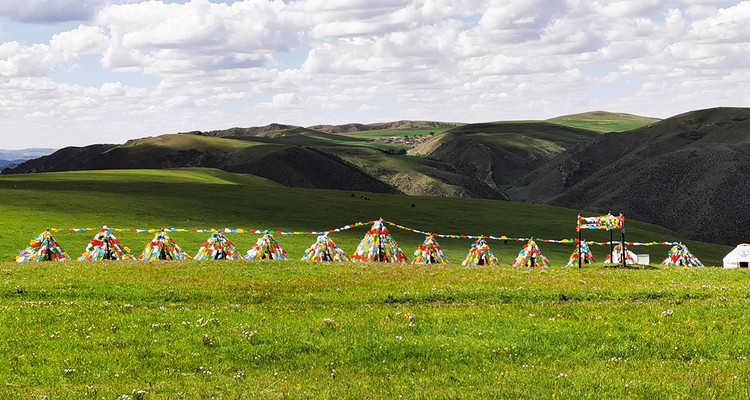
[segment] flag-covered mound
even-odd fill
[[[541,252],[538,246],[533,239],[530,239],[524,247],[520,251],[513,263],[513,267],[520,267],[524,266],[529,267],[549,267],[550,265],[548,260]]]
[[[71,257],[64,251],[51,234],[50,230],[47,230],[29,242],[29,246],[16,257],[16,262],[59,261],[66,261]]]
[[[613,253],[614,251],[614,260],[612,260],[609,253],[604,261],[604,263],[622,264],[622,246],[618,243],[614,248]],[[627,265],[633,265],[637,264],[637,258],[636,254],[631,251],[625,245],[625,255],[626,259],[625,260]]]
[[[462,264],[463,266],[492,265],[500,264],[491,250],[485,239],[480,237],[472,246]]]
[[[271,234],[266,233],[249,249],[244,257],[244,259],[248,261],[267,260],[286,260],[288,257],[286,252],[274,238]]]
[[[371,261],[378,262],[408,262],[407,257],[403,251],[393,239],[388,231],[385,227],[382,219],[374,222],[371,228],[362,239],[355,252],[350,258],[354,261],[358,261],[367,262]]]
[[[571,255],[566,267],[570,267],[577,263],[579,256],[583,257],[582,258],[582,264],[589,264],[595,262],[594,257],[587,242],[585,241],[581,241],[580,246],[580,255],[578,245]]]
[[[208,240],[206,240],[194,258],[196,261],[209,260],[240,260],[240,254],[232,242],[221,232],[214,232]]]
[[[661,265],[667,266],[672,265],[678,266],[699,267],[704,267],[704,264],[693,254],[689,250],[683,243],[679,243],[671,248],[666,258]]]
[[[433,235],[429,235],[425,239],[423,243],[415,250],[412,264],[427,264],[450,263],[450,262],[435,239]]]
[[[114,260],[130,260],[134,258],[129,248],[122,245],[118,239],[112,234],[107,226],[103,226],[101,229],[88,244],[83,255],[78,259],[81,261]]]
[[[139,258],[141,260],[184,260],[190,258],[164,231],[161,231],[156,233],[153,239],[146,247],[144,251]]]
[[[350,260],[345,252],[341,249],[329,238],[327,234],[317,236],[316,242],[309,248],[305,252],[302,261],[324,262],[325,261],[346,262]]]

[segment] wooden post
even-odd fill
[[[578,265],[580,270],[582,263],[582,233],[580,229],[578,229],[578,250],[579,260]]]
[[[622,261],[623,267],[626,267],[626,260],[625,241],[625,230],[623,226],[622,233]]]
[[[576,226],[578,233],[578,250],[579,262],[578,261],[579,270],[582,266],[582,243],[581,245],[582,238],[582,234],[580,224],[580,217],[581,219],[580,213],[576,222],[577,226]]]
[[[609,232],[610,234],[610,240],[609,238],[610,246],[610,259],[613,263],[614,259],[613,257],[614,251],[613,236],[613,232],[610,228]]]

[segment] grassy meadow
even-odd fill
[[[0,176],[2,196],[0,203],[0,260],[11,260],[35,237],[47,228],[100,228],[103,224],[113,228],[136,229],[162,228],[210,229],[236,228],[291,232],[320,231],[380,218],[408,227],[440,234],[505,236],[519,238],[563,239],[576,237],[575,226],[577,211],[555,207],[488,200],[408,196],[341,191],[286,188],[261,178],[209,169],[181,169],[177,170],[131,170],[85,171],[45,174]],[[678,234],[653,225],[627,221],[627,240],[642,242],[683,240]],[[54,235],[71,256],[79,256],[95,232],[61,232]],[[685,241],[704,263],[718,265],[728,247]],[[305,249],[314,242],[314,236],[297,235],[276,237],[294,260],[301,258]],[[445,238],[439,241],[451,261],[460,263],[473,240]],[[574,248],[572,244],[539,243],[554,266],[564,265]],[[491,241],[490,245],[503,264],[511,264],[524,242]],[[391,234],[409,256],[424,239],[423,235],[391,227]],[[367,230],[364,226],[330,236],[346,251],[352,253]],[[194,233],[173,233],[172,238],[189,253],[194,255],[209,235]],[[141,252],[153,235],[146,233],[117,233],[118,239],[136,253]],[[649,253],[654,264],[662,261],[669,249],[662,246],[633,248],[638,253]],[[258,239],[257,235],[230,235],[231,239],[243,253]],[[585,239],[604,242],[610,238],[605,231],[587,231]],[[602,261],[609,251],[608,247],[592,246],[596,259]]]
[[[11,259],[45,228],[97,228],[104,224],[116,228],[244,228],[290,231],[324,230],[381,217],[409,227],[449,234],[533,236],[549,239],[574,238],[576,210],[484,200],[411,197],[340,191],[289,189],[261,179],[208,169],[77,172],[0,177],[0,297],[1,398],[90,398],[94,399],[203,398],[648,398],[750,398],[747,271],[657,267],[669,249],[661,246],[634,249],[637,253],[648,252],[655,265],[623,269],[596,264],[582,268],[562,268],[574,246],[546,243],[539,244],[554,266],[547,269],[519,269],[509,266],[523,243],[490,241],[501,266],[461,267],[460,262],[472,242],[466,239],[439,240],[453,264],[424,266],[381,264],[312,264],[298,261],[268,262],[125,262],[17,264]],[[627,220],[628,241],[681,240],[678,234],[652,225]],[[60,233],[54,235],[72,257],[78,257],[94,232]],[[717,265],[729,247],[686,241],[690,248],[707,264]],[[313,235],[276,236],[294,261],[314,239]],[[368,228],[362,227],[331,235],[343,250],[351,253]],[[391,227],[394,237],[409,256],[424,236]],[[151,238],[150,234],[123,232],[116,236],[138,254]],[[208,234],[182,233],[170,235],[192,255]],[[229,235],[241,252],[247,251],[258,235]],[[607,241],[606,232],[588,232],[587,239]],[[601,261],[607,249],[594,246],[595,257]]]
[[[649,124],[659,121],[658,119],[628,114],[603,112],[591,112],[564,116],[556,117],[546,121],[572,127],[590,130],[602,133],[613,132],[622,132],[640,128]]]

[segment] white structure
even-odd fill
[[[746,268],[750,267],[750,244],[744,243],[740,244],[723,258],[723,268],[728,269],[742,268]]]
[[[605,264],[622,264],[622,250],[619,243],[614,248],[613,252],[614,260],[610,257],[610,254],[608,254],[604,261]],[[625,254],[625,260],[627,265],[634,265],[639,264],[637,256],[634,252],[630,251],[626,245]]]
[[[646,266],[650,265],[650,255],[648,254],[636,254],[637,264],[642,265],[646,265]]]

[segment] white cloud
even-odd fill
[[[297,94],[293,93],[281,93],[273,96],[272,102],[274,106],[292,106],[297,105],[301,103],[301,99]]]
[[[281,1],[250,1],[238,2],[231,5],[211,3],[207,0],[194,0],[184,4],[171,4],[159,2],[146,2],[108,7],[100,12],[94,22],[106,28],[110,36],[110,45],[105,53],[104,62],[106,67],[136,70],[155,75],[254,67],[262,67],[268,63],[273,52],[285,52],[299,44],[299,27],[281,13],[284,6]]]
[[[3,24],[0,48],[0,136],[3,146],[22,142],[28,129],[72,145],[94,140],[77,132],[106,130],[114,140],[170,132],[281,122],[303,124],[401,119],[439,119],[465,122],[507,119],[542,118],[566,113],[602,109],[662,116],[710,105],[749,106],[750,1],[674,0],[509,0],[317,0],[167,1],[126,0],[58,1],[29,0],[0,3],[0,15],[15,20]],[[50,25],[46,22],[79,20],[79,24]]]
[[[45,76],[54,71],[55,67],[59,64],[70,59],[71,55],[63,52],[55,51],[48,45],[41,44],[37,44],[30,46],[24,46],[17,42],[6,42],[0,45],[0,77],[14,77]]]
[[[51,37],[49,44],[51,49],[74,57],[85,54],[101,54],[103,50],[107,48],[108,38],[99,27],[81,25],[77,28],[73,30],[59,33]]]
[[[0,16],[4,16],[17,21],[32,23],[54,23],[66,21],[80,21],[87,20],[106,4],[107,0],[88,0],[84,1],[76,0],[4,0],[0,4]]]

